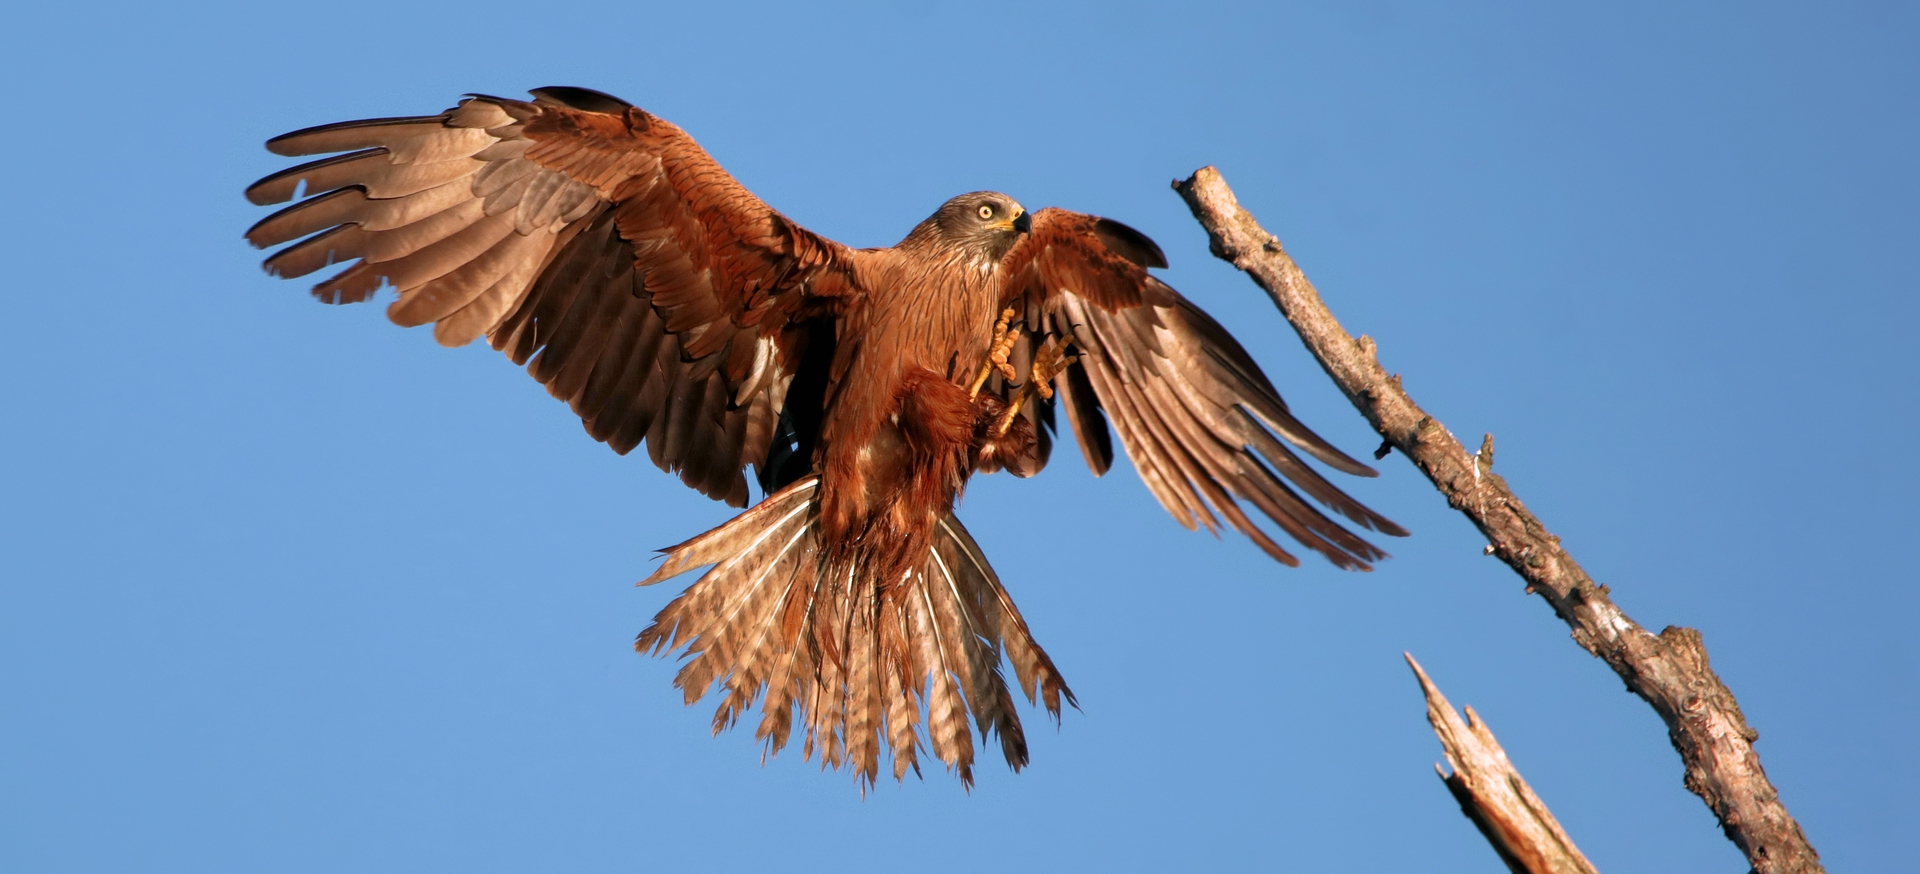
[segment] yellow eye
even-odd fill
[[[994,214],[994,208],[990,205],[983,205],[978,208],[977,213],[982,220],[991,219]]]

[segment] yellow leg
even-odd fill
[[[1042,399],[1052,399],[1054,392],[1051,385],[1053,377],[1070,365],[1075,357],[1064,354],[1072,341],[1063,337],[1048,340],[1035,355],[1028,381],[1023,385],[1002,416],[993,433],[995,437],[1003,436],[1011,427],[1025,405],[1036,392]]]
[[[993,337],[990,343],[988,360],[984,363],[970,386],[969,399],[975,399],[989,377],[997,369],[1009,382],[1016,377],[1016,372],[1007,359],[1019,337],[1010,330],[1011,323],[1016,314],[1014,309],[1008,308],[1003,310],[995,324]]]

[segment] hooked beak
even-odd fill
[[[1030,213],[1024,211],[1014,219],[1011,224],[1014,231],[1023,234],[1030,233],[1032,224],[1032,218]]]

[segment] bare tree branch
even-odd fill
[[[1339,324],[1283,247],[1244,210],[1215,168],[1207,167],[1174,185],[1209,234],[1213,253],[1249,274],[1269,295],[1328,374],[1376,430],[1423,471],[1452,506],[1465,514],[1489,541],[1488,552],[1501,558],[1571,627],[1573,640],[1604,661],[1661,716],[1685,766],[1685,785],[1704,800],[1758,874],[1806,874],[1823,871],[1817,855],[1767,779],[1752,744],[1759,735],[1747,723],[1735,699],[1712,670],[1698,631],[1670,626],[1656,636],[1626,616],[1561,547],[1558,539],[1523,505],[1500,476],[1492,472],[1493,442],[1489,434],[1478,453],[1471,453],[1438,421],[1423,411],[1379,364],[1372,339],[1355,339]]]
[[[1436,764],[1436,771],[1462,808],[1514,874],[1598,874],[1580,851],[1512,764],[1484,721],[1468,705],[1464,721],[1412,656],[1403,653],[1422,687],[1428,709],[1428,718],[1442,744],[1452,775]]]

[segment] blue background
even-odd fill
[[[1473,704],[1601,871],[1744,871],[1744,862],[1691,793],[1658,718],[1567,632],[1399,456],[1350,491],[1415,531],[1374,574],[1277,567],[1245,542],[1179,530],[1125,465],[1095,481],[1069,448],[1039,480],[979,479],[961,510],[1084,703],[1057,731],[1029,710],[1034,766],[1017,777],[990,763],[970,796],[943,773],[870,793],[790,752],[762,767],[749,731],[708,738],[709,706],[681,707],[670,662],[634,656],[629,641],[681,583],[634,590],[653,553],[729,515],[636,457],[620,458],[588,439],[568,411],[483,345],[449,352],[365,307],[326,308],[259,272],[239,233],[262,215],[239,190],[285,164],[259,147],[272,134],[337,119],[438,112],[462,94],[571,83],[613,92],[685,126],[752,190],[808,227],[855,246],[889,245],[948,195],[980,188],[1123,219],[1158,239],[1174,263],[1164,276],[1236,330],[1312,427],[1357,455],[1378,443],[1254,286],[1216,259],[1167,181],[1213,163],[1420,402],[1469,444],[1495,433],[1498,469],[1638,622],[1696,626],[1754,726],[1767,770],[1832,870],[1901,870],[1920,822],[1920,644],[1915,644],[1915,232],[1920,230],[1920,21],[1912,4],[1414,4],[717,6],[594,3],[47,5],[7,13],[6,209],[0,210],[9,368],[0,403],[0,867],[19,871],[1476,870],[1499,866],[1430,770],[1440,754],[1401,652],[1413,651],[1457,704]]]

